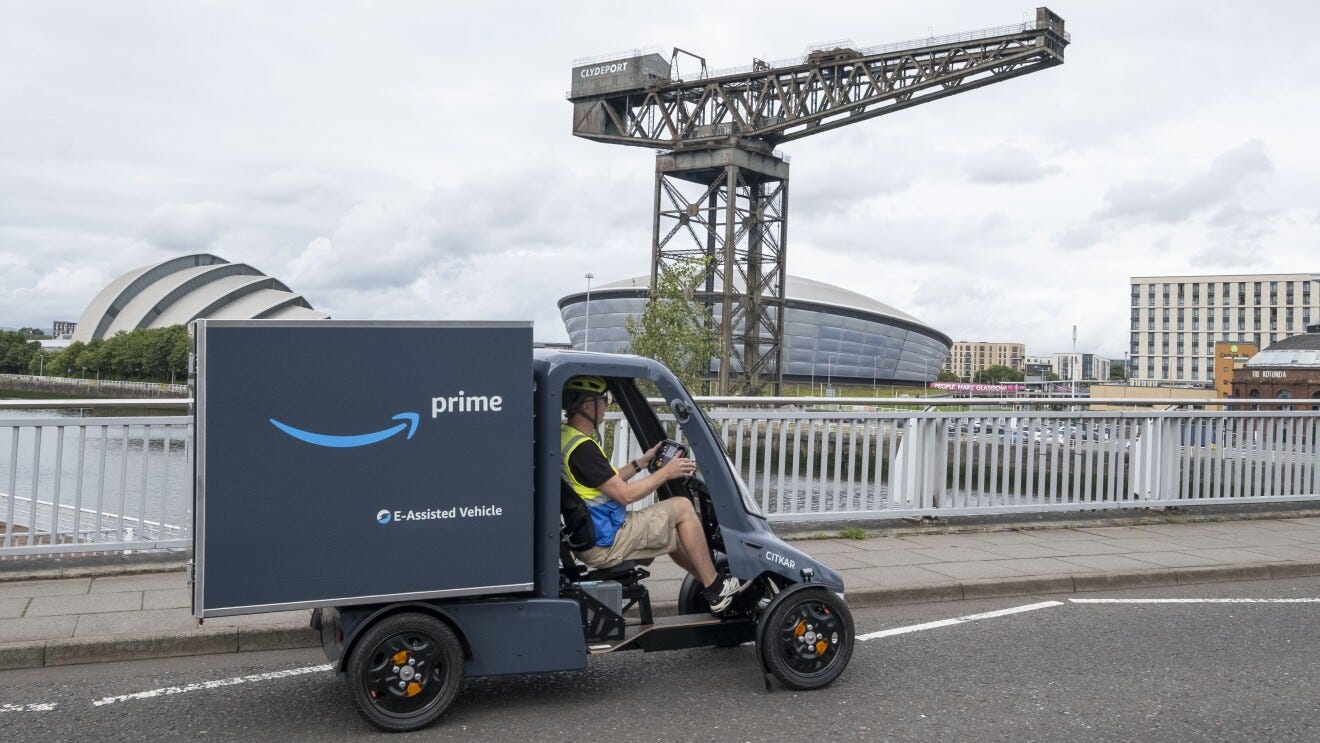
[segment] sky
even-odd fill
[[[835,13],[797,2],[717,3],[665,8],[648,3],[442,2],[81,2],[0,0],[0,318],[0,326],[49,327],[52,320],[76,320],[102,287],[129,270],[180,255],[206,251],[273,275],[338,320],[533,320],[538,341],[566,341],[556,301],[585,288],[588,271],[597,285],[649,272],[654,152],[574,138],[567,94],[573,60],[623,49],[680,47],[704,56],[713,69],[799,56],[812,44],[850,38],[858,47],[1017,23],[1034,17],[1034,6],[985,0],[859,3]],[[1072,38],[1064,65],[786,144],[791,163],[788,272],[874,296],[956,339],[1025,343],[1030,355],[1069,351],[1077,325],[1077,350],[1120,359],[1127,344],[1130,276],[1320,271],[1320,147],[1316,143],[1319,6],[1298,2],[1055,2]]]

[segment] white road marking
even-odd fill
[[[51,711],[56,708],[57,703],[10,704],[0,704],[0,713],[13,712],[40,712]]]
[[[982,613],[889,629],[857,636],[857,640],[864,641],[960,624],[973,621],[1000,617],[1064,605],[1059,601],[1047,601],[1038,603]]]
[[[329,664],[297,668],[218,680],[195,683],[184,686],[165,687],[131,694],[107,697],[92,702],[94,706],[99,706],[128,701],[145,699],[211,689],[253,682],[265,681],[331,670],[333,666]]]
[[[1188,604],[1211,603],[1234,604],[1261,603],[1291,603],[1295,604],[1308,603],[1320,603],[1320,598],[1127,598],[1094,598],[1074,599],[1070,598],[1069,602],[1081,604]]]

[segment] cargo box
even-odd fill
[[[533,585],[532,334],[531,323],[435,323],[317,321],[203,320],[194,324],[196,425],[193,614],[202,617],[440,597],[509,594],[530,591]]]

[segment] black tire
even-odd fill
[[[764,627],[761,633],[758,650],[767,667],[786,687],[797,690],[810,690],[824,687],[836,680],[846,667],[852,654],[855,634],[852,616],[845,602],[826,588],[810,588],[783,595],[770,605],[763,617]]]
[[[411,731],[426,726],[440,716],[453,700],[462,683],[464,658],[461,644],[452,629],[439,619],[423,613],[405,613],[387,617],[368,628],[352,650],[346,668],[346,676],[352,698],[362,716],[374,726],[389,732]]]

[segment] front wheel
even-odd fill
[[[392,732],[410,731],[423,727],[438,718],[453,700],[462,683],[463,651],[457,636],[447,624],[432,616],[420,613],[404,613],[385,618],[368,629],[352,651],[347,663],[346,674],[352,698],[363,717],[380,729]]]
[[[855,635],[853,620],[846,603],[835,594],[824,588],[811,588],[782,594],[767,608],[763,617],[764,627],[759,636],[758,650],[767,668],[787,687],[798,690],[810,690],[824,687],[836,680],[846,667],[851,657]]]

